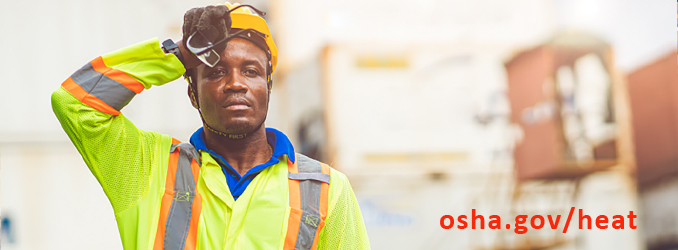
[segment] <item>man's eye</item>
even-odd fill
[[[226,75],[226,71],[223,69],[216,69],[212,71],[208,74],[208,77],[212,78],[221,77]]]
[[[255,69],[245,69],[243,73],[246,76],[250,77],[254,77],[259,75],[259,71]]]

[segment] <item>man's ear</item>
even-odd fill
[[[268,90],[267,107],[270,101],[272,88],[272,81],[268,81],[267,84]]]
[[[267,83],[269,98],[272,90],[272,81],[268,81]]]
[[[197,96],[194,96],[194,93],[192,88],[192,84],[189,82],[187,89],[188,95],[192,105],[195,109],[199,109],[199,106],[197,102]]]

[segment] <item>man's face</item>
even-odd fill
[[[198,96],[197,97],[203,118],[210,127],[226,133],[241,134],[250,132],[256,128],[265,121],[268,107],[268,91],[266,66],[268,62],[265,52],[251,42],[238,38],[229,41],[225,50],[220,54],[221,58],[219,63],[212,69],[203,64],[197,67],[196,74]]]

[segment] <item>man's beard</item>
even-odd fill
[[[245,122],[237,121],[239,122],[234,122],[230,124],[224,125],[223,128],[222,132],[230,134],[240,134],[249,133],[259,127],[257,126],[252,126],[248,124]]]
[[[220,126],[221,132],[229,134],[248,134],[257,130],[262,127],[266,119],[265,115],[261,122],[258,123],[253,125],[247,121],[243,121],[239,120],[229,122]]]

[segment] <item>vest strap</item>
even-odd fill
[[[288,221],[288,229],[285,241],[284,249],[316,249],[317,247],[319,233],[324,226],[324,222],[327,214],[327,201],[330,179],[330,169],[327,165],[301,154],[296,154],[296,162],[288,165],[290,165],[288,176],[290,207],[291,209]]]
[[[171,148],[164,195],[162,199],[160,216],[153,250],[173,250],[196,249],[198,221],[200,217],[202,197],[197,191],[197,184],[200,166],[200,155],[190,143],[180,143],[174,138]],[[296,154],[296,162],[292,163],[288,158],[288,174],[290,213],[288,220],[288,228],[283,249],[297,250],[317,248],[319,234],[324,226],[328,208],[328,196],[330,179],[330,166],[300,154]]]
[[[170,158],[169,162],[165,189],[165,193],[162,198],[161,209],[155,241],[153,250],[173,250],[194,249],[196,248],[198,220],[201,209],[201,196],[197,192],[196,186],[198,179],[200,164],[200,158],[198,153],[194,147],[189,143],[180,143],[173,138],[173,144],[170,149]]]
[[[299,173],[293,174],[295,173],[289,173],[288,176],[289,179],[298,180],[314,180],[330,184],[330,176],[326,174],[318,173]]]

